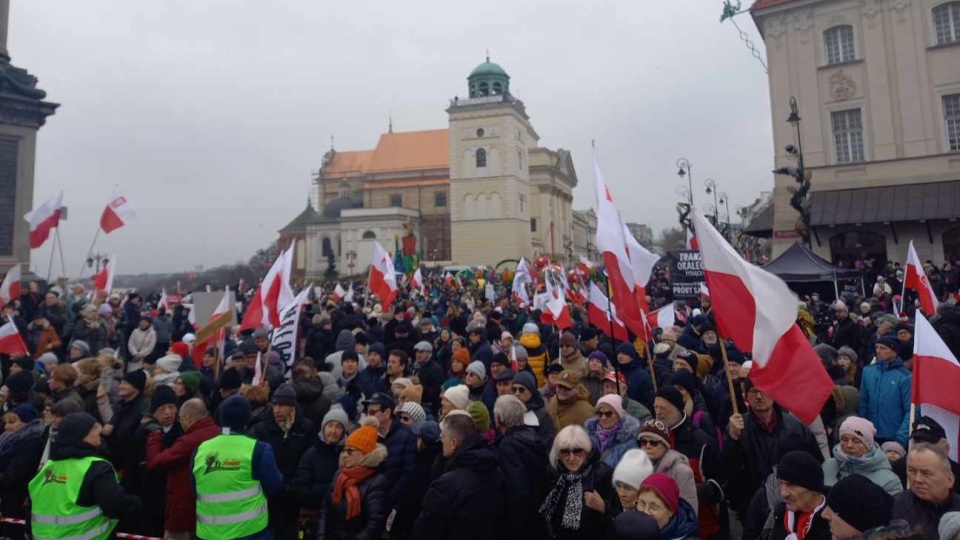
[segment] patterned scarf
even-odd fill
[[[619,430],[621,426],[622,421],[611,428],[603,428],[598,420],[595,431],[599,441],[599,451],[601,454],[605,452]]]
[[[358,485],[374,474],[377,469],[359,466],[350,468],[342,468],[335,484],[331,498],[332,502],[336,505],[340,504],[345,493],[347,502],[347,511],[346,516],[347,520],[351,519],[359,515],[361,511],[361,498]]]
[[[566,494],[565,505],[560,525],[567,530],[579,530],[584,501],[583,478],[590,474],[592,469],[592,465],[583,470],[573,473],[569,472],[562,474],[542,505],[539,510],[540,514],[550,523],[561,498]]]

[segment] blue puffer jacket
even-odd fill
[[[675,540],[697,540],[700,538],[699,531],[699,522],[695,511],[691,505],[684,499],[679,499],[678,511],[665,526],[660,531],[660,538]]]
[[[877,439],[894,440],[906,448],[909,434],[909,415],[911,400],[912,374],[903,365],[903,361],[899,357],[889,362],[877,362],[866,367],[863,372],[858,410],[858,415],[871,421],[877,429]]]
[[[600,455],[600,460],[614,470],[622,457],[628,450],[638,448],[637,437],[641,426],[638,419],[628,416],[621,421],[613,438],[606,449]],[[588,434],[596,451],[600,453],[600,442],[596,432],[598,418],[591,418],[585,422],[584,427]]]

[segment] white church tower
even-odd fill
[[[530,229],[530,187],[528,157],[529,150],[537,147],[539,137],[529,121],[523,103],[509,93],[509,75],[498,65],[488,59],[468,76],[469,98],[454,98],[449,108],[451,233],[453,263],[460,265],[493,265],[504,259],[514,259],[532,256]]]

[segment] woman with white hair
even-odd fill
[[[548,458],[555,476],[550,492],[539,509],[551,532],[551,538],[558,540],[584,540],[604,537],[606,528],[607,501],[612,495],[612,469],[601,461],[599,452],[594,448],[589,435],[584,428],[578,425],[570,425],[561,430],[555,438]]]

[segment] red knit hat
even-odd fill
[[[674,479],[662,473],[653,473],[641,482],[640,489],[648,488],[652,490],[664,501],[674,514],[678,512],[679,496],[679,489],[678,485]]]
[[[189,356],[189,347],[186,343],[182,342],[173,342],[169,347],[170,352],[179,356],[185,361]]]

